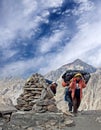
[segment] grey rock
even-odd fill
[[[68,120],[64,122],[65,126],[71,127],[74,126],[74,121],[72,120]]]
[[[96,120],[98,123],[101,123],[101,116],[99,117],[97,117]]]
[[[46,89],[43,89],[41,93],[41,97],[40,98],[41,100],[46,98],[47,94],[47,93]]]
[[[35,127],[30,127],[26,130],[35,130]]]
[[[7,114],[12,113],[17,111],[17,109],[13,106],[4,105],[0,105],[0,113],[3,114]]]
[[[36,112],[38,112],[42,110],[42,106],[38,106],[35,104],[32,109],[33,110]]]
[[[53,104],[52,104],[47,107],[47,108],[49,112],[58,112],[58,111],[57,107]]]
[[[41,130],[45,130],[50,129],[54,130],[54,128],[57,129],[59,124],[60,124],[61,128],[62,128],[63,121],[64,121],[66,125],[64,127],[68,124],[69,126],[70,122],[71,124],[70,119],[66,118],[66,120],[64,116],[62,113],[42,113],[38,114],[40,113],[35,113],[32,111],[28,112],[19,112],[13,113],[12,117],[10,121],[6,126],[5,124],[5,130],[8,130],[10,127],[10,130],[35,130],[33,129],[37,130],[37,129]]]
[[[1,126],[0,129],[1,130],[3,130]]]
[[[22,98],[18,98],[17,101],[18,104],[22,105],[26,104],[26,101],[21,99]]]

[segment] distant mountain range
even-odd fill
[[[56,70],[48,73],[44,76],[46,78],[57,82],[58,84],[57,93],[55,97],[57,102],[57,107],[58,105],[59,109],[63,109],[61,110],[67,109],[67,103],[64,102],[64,89],[61,85],[62,80],[61,77],[63,73],[67,70],[84,70],[91,73],[91,77],[88,83],[86,89],[85,87],[82,101],[80,108],[82,109],[91,110],[101,109],[101,70],[100,68],[96,68],[86,63],[79,59],[78,59],[70,63],[66,64],[62,66]],[[10,99],[12,100],[14,104],[16,104],[16,100],[20,94],[21,94],[23,90],[23,86],[25,82],[25,80],[21,79],[8,79],[4,80],[0,80],[0,102],[3,103],[5,102],[8,103],[8,100],[6,99]]]
[[[45,75],[45,77],[51,80],[56,81],[58,80],[63,73],[67,70],[83,70],[87,72],[92,73],[96,72],[97,68],[94,67],[86,63],[79,59],[77,59],[71,63],[66,64],[57,69],[58,70],[52,71],[50,72]]]

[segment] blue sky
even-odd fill
[[[27,77],[36,72],[43,74],[45,74],[50,71],[58,68],[63,65],[73,61],[78,58],[79,58],[88,63],[92,65],[97,67],[101,67],[101,7],[101,1],[99,0],[41,0],[0,0],[0,73],[1,71],[0,77],[13,76],[20,76]]]

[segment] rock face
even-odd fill
[[[3,79],[0,79],[0,105],[12,105],[12,104],[16,105],[17,104],[16,100],[22,92],[25,81],[24,79],[18,78],[7,78]]]
[[[101,93],[101,70],[98,70],[98,72],[97,70],[95,74],[94,72],[91,76],[90,82],[89,80],[87,87],[84,89],[83,97],[81,105],[81,109],[92,110],[100,110],[101,108],[101,95],[100,97]]]
[[[51,90],[49,85],[46,81],[42,75],[38,74],[35,74],[33,75],[29,78],[25,84],[24,88],[24,92],[21,94],[17,100],[17,103],[16,108],[19,110],[29,111],[32,110],[36,112],[40,112],[40,113],[48,111],[51,112],[57,112],[58,110],[56,106],[55,100],[54,97],[53,99],[54,95]]]

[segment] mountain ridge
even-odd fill
[[[56,98],[58,107],[62,109],[64,109],[64,93],[64,89],[61,85],[62,79],[61,77],[64,72],[68,69],[84,69],[85,65],[87,68],[91,73],[91,77],[87,85],[87,88],[84,89],[84,96],[81,105],[81,109],[92,110],[97,109],[101,109],[101,101],[100,97],[101,93],[100,94],[101,86],[101,69],[98,68],[98,69],[90,65],[85,63],[80,60],[76,60],[75,62],[70,63],[63,66],[62,66],[56,70],[51,72],[44,76],[46,78],[57,82],[58,84]],[[11,79],[13,78],[4,80],[0,80],[0,89],[1,103],[2,101],[2,97],[4,98],[3,103],[5,100],[5,98],[10,98],[12,100],[13,104],[16,104],[16,99],[22,92],[23,86],[25,82],[25,80],[21,79]],[[66,107],[67,109],[67,105],[66,103]]]
[[[58,80],[60,76],[67,70],[83,70],[87,72],[92,73],[96,72],[97,68],[96,68],[91,65],[90,65],[83,61],[79,59],[74,60],[73,62],[66,64],[55,70],[50,72],[45,75],[45,78],[47,78],[51,80],[57,81],[57,78]]]

